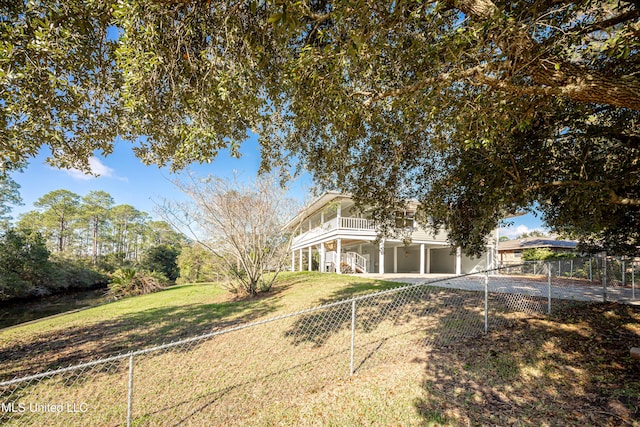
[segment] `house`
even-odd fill
[[[554,252],[571,252],[575,250],[577,245],[577,241],[567,240],[558,240],[553,237],[542,237],[534,236],[521,239],[502,241],[498,243],[498,249],[499,259],[501,263],[522,262],[522,251],[529,249],[548,249]]]
[[[288,229],[296,230],[291,249],[291,271],[314,271],[346,273],[408,273],[427,274],[431,273],[462,274],[483,270],[494,263],[495,243],[488,248],[488,255],[477,258],[471,258],[463,255],[459,247],[454,251],[447,241],[447,234],[443,231],[434,233],[423,228],[415,221],[414,216],[418,203],[410,202],[404,216],[404,223],[409,224],[411,236],[409,245],[399,239],[388,238],[378,239],[379,234],[373,221],[364,213],[358,211],[353,200],[349,196],[336,192],[327,192],[316,199],[299,212],[287,225]]]

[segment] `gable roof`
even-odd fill
[[[567,240],[560,240],[550,237],[530,237],[522,239],[512,240],[499,242],[498,247],[498,251],[517,250],[540,248],[549,248],[566,249],[568,250],[575,249],[577,245],[577,241]]]

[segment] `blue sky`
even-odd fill
[[[38,156],[30,161],[28,167],[21,173],[15,173],[11,176],[21,186],[20,193],[24,204],[13,208],[12,215],[15,219],[22,213],[35,209],[33,203],[45,194],[58,189],[66,189],[82,196],[93,190],[102,190],[111,194],[116,204],[128,204],[157,218],[153,211],[157,203],[161,205],[163,200],[183,200],[187,198],[170,182],[179,176],[170,172],[168,167],[146,166],[132,152],[133,145],[128,142],[118,141],[112,154],[106,157],[97,156],[89,160],[93,170],[99,177],[86,175],[79,171],[53,168],[45,162],[48,152],[43,150]],[[257,137],[253,136],[242,144],[240,158],[232,158],[226,150],[220,152],[218,156],[211,164],[193,165],[188,169],[199,175],[205,176],[209,174],[231,178],[236,173],[241,181],[254,179],[258,171],[260,159]],[[304,176],[290,184],[289,196],[304,201],[312,184],[310,176]]]
[[[48,154],[43,151],[36,158],[31,160],[24,172],[12,174],[15,181],[21,186],[20,191],[24,204],[13,209],[12,215],[16,218],[22,213],[35,209],[33,203],[45,194],[58,189],[66,189],[82,196],[93,190],[102,190],[111,194],[117,204],[128,204],[155,217],[154,210],[156,204],[162,204],[163,200],[184,200],[185,196],[172,184],[171,180],[178,177],[167,169],[154,166],[145,166],[133,153],[131,143],[121,141],[116,143],[113,154],[106,157],[96,157],[91,160],[92,168],[99,176],[86,175],[78,171],[55,169],[44,162]],[[232,177],[236,172],[240,179],[254,179],[257,173],[260,161],[259,145],[256,138],[254,134],[241,145],[242,157],[232,159],[227,151],[222,151],[211,164],[193,165],[189,169],[199,175],[212,174],[221,177]],[[519,234],[541,228],[541,220],[529,214],[511,219],[514,225],[500,230],[500,234],[513,238]],[[289,195],[303,203],[309,200],[309,190],[313,183],[308,175],[304,175],[290,185]]]

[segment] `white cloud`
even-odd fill
[[[77,169],[69,169],[65,171],[68,175],[75,179],[80,180],[89,180],[94,179],[98,177],[110,178],[125,181],[127,181],[127,178],[117,176],[115,173],[115,170],[109,167],[103,163],[97,158],[92,156],[89,160],[89,166],[92,173],[93,174],[89,174]]]
[[[530,233],[534,231],[538,231],[547,234],[550,232],[546,229],[541,227],[531,228],[525,225],[517,225],[519,226],[500,227],[499,232],[499,236],[506,236],[510,239],[514,239],[519,236],[525,233]]]

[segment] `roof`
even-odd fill
[[[285,229],[292,228],[300,223],[306,218],[325,206],[325,205],[339,197],[349,197],[342,193],[334,191],[327,191],[315,199],[298,212],[284,227]]]
[[[283,228],[288,229],[294,228],[300,224],[305,219],[317,212],[331,202],[337,199],[351,199],[351,195],[335,191],[327,191],[312,201],[297,213],[294,218],[287,222]],[[414,207],[418,205],[419,201],[411,199],[406,201],[409,205]]]
[[[576,248],[578,242],[571,240],[560,240],[550,237],[528,237],[528,238],[504,241],[499,242],[498,247],[498,251],[517,250],[540,248],[549,248],[566,249],[570,250]]]

